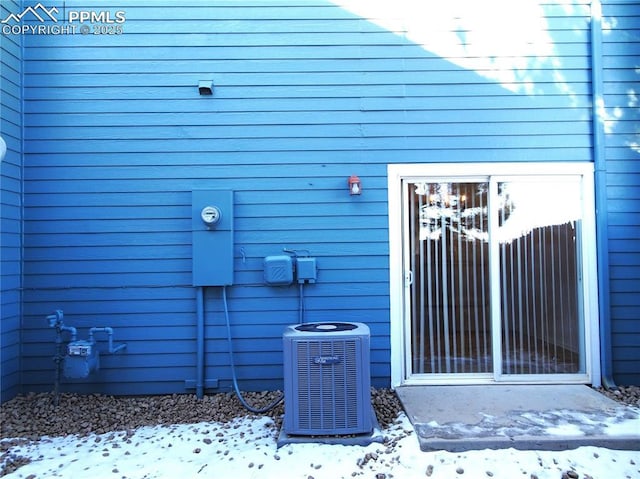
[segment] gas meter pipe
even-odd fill
[[[108,354],[114,354],[123,349],[126,348],[126,344],[124,343],[114,347],[113,342],[113,328],[109,327],[92,327],[89,331],[89,342],[93,343],[95,342],[94,337],[94,333],[100,332],[104,332],[108,334]]]
[[[54,399],[53,401],[55,406],[59,406],[59,392],[61,376],[62,364],[64,360],[64,355],[62,351],[62,346],[63,342],[62,337],[62,333],[66,331],[71,334],[71,341],[75,341],[77,337],[77,331],[75,327],[64,325],[63,318],[64,314],[62,310],[55,310],[53,314],[47,316],[46,318],[49,323],[49,326],[56,329],[56,336],[55,341],[56,349],[56,353],[53,359],[55,364],[54,381]]]

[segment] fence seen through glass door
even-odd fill
[[[409,298],[411,321],[410,328],[411,366],[413,374],[493,374],[513,375],[579,373],[585,371],[580,307],[579,254],[580,201],[579,182],[558,182],[542,187],[534,181],[488,181],[478,182],[412,181],[407,184],[408,240],[409,254],[405,257],[412,275]],[[542,193],[553,194],[562,199],[562,204],[539,198]],[[500,363],[494,363],[495,338],[500,346]],[[499,304],[491,304],[492,298],[500,297]]]
[[[488,230],[488,183],[428,183],[410,183],[409,188],[411,270],[414,274],[411,289],[411,342],[414,373],[484,373],[492,371],[489,267]]]
[[[583,333],[580,306],[581,302],[578,260],[581,209],[580,184],[576,181],[563,180],[554,182],[510,181],[497,183],[498,201],[496,213],[499,217],[496,239],[499,243],[502,346],[502,374],[558,374],[585,372]]]

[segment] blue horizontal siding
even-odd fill
[[[451,125],[447,123],[434,124],[425,122],[407,125],[403,123],[375,123],[360,125],[346,124],[298,125],[261,125],[258,131],[249,131],[245,125],[221,126],[169,126],[111,127],[97,126],[93,127],[77,126],[71,131],[66,127],[31,128],[30,132],[33,140],[56,138],[60,140],[122,140],[126,139],[137,140],[156,140],[164,138],[187,138],[191,140],[225,138],[306,138],[326,138],[328,134],[340,137],[352,137],[358,134],[369,138],[382,137],[386,138],[436,136],[440,137],[459,136],[457,132],[451,132]],[[561,135],[558,131],[558,122],[515,122],[507,127],[507,132],[504,131],[505,125],[467,123],[473,130],[474,136],[488,136],[499,137],[506,133],[510,135]],[[589,134],[591,123],[574,121],[567,126],[563,135],[575,134],[582,135]],[[55,174],[55,170],[47,170],[44,176],[54,179],[60,176]],[[71,178],[77,170],[69,170],[67,178]],[[190,174],[187,169],[180,174]],[[257,171],[255,176],[261,176],[261,172]],[[102,172],[96,167],[92,171]]]
[[[295,46],[281,44],[277,45],[200,46],[187,51],[183,46],[161,46],[163,49],[154,49],[154,45],[130,46],[126,47],[131,57],[146,61],[158,61],[173,58],[194,61],[209,61],[214,58],[232,61],[262,59],[294,59],[301,60],[309,58],[330,60],[334,58],[352,60],[383,58],[431,58],[421,47],[414,45],[393,44],[385,45],[368,44],[352,45],[307,45]],[[101,48],[81,47],[76,45],[67,56],[68,60],[78,61],[85,60],[93,55],[95,59],[100,61],[121,60],[122,56],[116,48]],[[589,56],[589,50],[586,45],[579,43],[567,43],[562,45],[563,53],[568,56],[581,57],[587,60]],[[53,48],[41,48],[25,51],[25,60],[51,60]],[[188,42],[190,38],[189,34],[182,34],[181,40]],[[452,66],[445,69],[453,70]],[[170,45],[176,45],[175,40]],[[277,46],[277,53],[273,50]]]
[[[273,99],[274,109],[283,118],[299,122],[309,116],[308,111],[318,111],[325,116],[335,108],[350,115],[358,115],[363,123],[373,123],[380,114],[371,110],[365,114],[359,107],[357,97],[363,94],[357,83],[345,84],[307,85],[299,81],[292,85],[229,85],[217,94],[218,100],[217,105],[226,107],[215,112],[223,118],[241,119],[243,113],[254,111],[268,113],[266,99]],[[195,102],[184,105],[182,111],[177,111],[181,100],[191,99],[195,77],[178,87],[166,86],[122,86],[112,87],[108,86],[75,88],[65,87],[54,88],[40,87],[26,89],[38,103],[29,104],[36,106],[41,114],[55,114],[55,109],[64,105],[67,113],[85,113],[85,118],[91,124],[110,118],[107,114],[111,105],[106,104],[83,105],[82,100],[95,88],[99,88],[105,99],[140,99],[141,112],[160,112],[180,117],[183,123],[187,115],[197,115],[188,119],[195,125],[198,115],[204,119],[210,112],[205,103]],[[460,102],[454,99],[490,95],[497,96],[494,110],[508,101],[499,96],[494,86],[481,83],[477,83],[467,83],[456,87],[442,84],[414,84],[401,88],[383,83],[370,85],[367,89],[368,96],[362,98],[403,98],[407,92],[414,98],[432,99],[438,106],[443,104],[438,98],[450,99],[452,109],[461,108]],[[552,98],[558,95],[554,102],[548,102],[540,96],[541,105],[534,99],[519,105],[523,108],[544,109],[566,105],[585,107],[588,95],[589,84],[582,80],[574,83],[574,96],[570,99],[562,93],[556,91],[553,82],[541,84],[545,94]],[[325,123],[345,123],[348,118],[334,117]],[[57,97],[61,95],[67,97],[66,101],[46,101],[46,97]],[[311,95],[314,99],[307,104],[294,101]],[[419,108],[425,104],[423,100],[411,110],[429,110],[434,108]],[[167,101],[167,104],[154,105],[153,97]],[[295,104],[301,111],[287,111],[286,107]],[[261,115],[268,125],[275,120],[267,115]],[[86,114],[86,110],[101,113],[100,117]],[[160,124],[167,124],[165,117],[154,120]],[[485,106],[478,103],[473,105],[476,110]],[[67,121],[74,120],[73,116],[65,117],[61,119]],[[535,117],[528,116],[525,120],[536,121]],[[504,118],[503,121],[518,121],[518,119]],[[309,72],[302,72],[300,77],[309,76]],[[445,115],[448,108],[439,108]],[[33,117],[35,112],[30,111],[26,115]],[[259,118],[247,118],[256,122]],[[317,118],[310,123],[319,123]],[[500,111],[490,113],[496,116]],[[346,103],[338,106],[338,101]],[[110,117],[118,119],[117,114]],[[325,104],[319,103],[324,98]],[[578,98],[582,104],[577,105]]]
[[[335,125],[359,123],[365,125],[384,125],[389,119],[386,112],[353,110],[341,112],[338,116],[332,111],[216,112],[216,126],[261,126],[271,125],[288,126]],[[73,113],[69,112],[62,116],[52,113],[36,113],[24,115],[31,127],[44,127],[54,124],[57,128],[72,127],[131,127],[129,117],[120,113],[103,113],[99,115],[91,113]],[[477,124],[494,123],[509,124],[513,123],[516,128],[522,123],[526,123],[533,127],[545,128],[534,120],[536,108],[530,109],[493,110],[467,109],[462,122],[471,128]],[[163,126],[169,124],[207,125],[211,118],[211,112],[165,112],[161,115],[141,112],[136,115],[141,124],[147,127],[155,125]],[[589,119],[590,109],[584,106],[580,111],[557,108],[546,112],[554,118],[553,124],[571,121],[583,122]],[[460,113],[453,110],[441,110],[431,116],[429,125],[434,128],[440,128],[444,125],[461,122]],[[418,110],[404,111],[404,119],[410,124],[425,124],[425,114]],[[147,157],[157,165],[158,160],[155,156],[148,154],[120,156],[122,164],[134,164]],[[161,159],[168,162],[195,160],[196,156],[186,153],[169,155]],[[68,155],[47,155],[47,164],[61,165]],[[96,152],[96,157],[103,164],[107,161],[118,161],[113,155]],[[72,164],[79,164],[80,159],[74,159]],[[629,114],[635,114],[633,110],[629,108]],[[55,114],[55,123],[52,122]]]
[[[389,159],[390,151],[381,149],[362,151],[332,151],[330,158],[325,151],[303,151],[293,153],[309,162],[337,161],[341,158],[345,165],[356,167],[361,164],[382,164]],[[145,152],[135,153],[121,153],[107,157],[105,153],[98,152],[89,157],[85,154],[75,154],[39,155],[34,161],[34,166],[46,164],[50,164],[54,161],[72,166],[74,161],[77,166],[83,166],[103,159],[114,164],[123,164],[122,158],[131,158],[133,163],[147,164],[152,163],[154,155]],[[538,161],[542,158],[552,161],[583,161],[591,152],[591,146],[578,147],[571,150],[541,146],[535,149],[521,150],[511,156],[517,161]],[[434,154],[443,155],[448,162],[465,162],[469,160],[469,150],[463,149],[438,150],[434,149],[420,150],[402,150],[402,157],[409,163],[424,162],[427,154],[430,160]],[[43,198],[58,194],[70,194],[73,199],[73,193],[92,195],[96,190],[88,191],[94,186],[103,187],[97,183],[88,186],[69,184],[59,181],[46,183],[46,188],[34,188],[34,198],[39,195]],[[224,152],[225,159],[231,163],[242,160],[245,168],[250,167],[255,164],[277,164],[284,154],[278,151],[266,152],[253,152],[249,160],[244,152]],[[145,184],[126,183],[122,184],[111,182],[108,186],[113,189],[99,192],[103,196],[116,196],[121,192],[126,192],[134,197],[141,195],[151,195],[157,192],[152,189],[145,190]],[[177,166],[183,162],[190,164],[207,164],[208,160],[199,153],[193,152],[170,152],[163,155],[156,163],[164,164],[174,158]],[[473,153],[473,158],[480,162],[495,159],[495,150],[478,150]],[[618,160],[630,160],[628,148],[609,148],[608,153]],[[185,194],[178,189],[168,189],[165,194],[170,198],[175,194]],[[313,198],[319,192],[306,189],[303,193]],[[504,155],[514,153],[504,147]],[[270,194],[269,190],[261,189],[259,193]],[[334,201],[340,201],[342,195],[338,195]],[[118,205],[119,201],[114,199],[114,205]],[[336,187],[343,183],[336,181]],[[137,185],[136,189],[131,189],[132,185]],[[237,196],[246,192],[237,192]],[[44,190],[47,193],[37,193]],[[386,192],[383,193],[386,201]],[[301,186],[298,191],[303,191]]]
[[[67,322],[84,329],[100,324],[115,327],[117,339],[128,343],[126,352],[105,359],[103,370],[88,382],[64,385],[73,390],[128,394],[183,392],[185,380],[195,379],[195,293],[191,285],[190,191],[194,189],[220,188],[235,190],[235,283],[229,290],[232,330],[242,386],[250,389],[282,387],[282,328],[298,320],[298,288],[266,287],[262,280],[262,258],[286,248],[306,250],[318,258],[318,283],[305,287],[305,314],[308,321],[342,320],[367,322],[372,329],[372,372],[374,385],[389,384],[389,324],[387,164],[396,162],[525,161],[583,161],[591,159],[589,27],[587,13],[569,15],[561,5],[544,4],[540,35],[552,42],[553,61],[526,54],[513,82],[505,87],[496,82],[481,56],[443,58],[410,41],[409,36],[386,31],[373,21],[325,1],[299,2],[280,0],[270,3],[247,1],[151,5],[123,2],[127,17],[121,37],[28,36],[24,50],[25,186],[24,212],[25,388],[50,388],[52,333],[43,319],[54,308],[64,308]],[[219,380],[220,391],[231,388],[221,294],[213,288],[206,293],[206,378]],[[361,176],[364,190],[361,197],[350,198],[345,182],[352,173]],[[199,79],[213,79],[214,96],[202,99],[196,91]],[[461,60],[477,65],[476,71],[460,67]],[[84,3],[67,0],[67,9]]]
[[[325,138],[292,138],[284,140],[277,138],[266,138],[188,139],[180,138],[173,140],[159,138],[151,140],[162,150],[171,152],[188,151],[223,153],[234,151],[258,152],[265,151],[292,152],[304,152],[306,147],[329,153],[337,149],[345,151],[389,150],[396,151],[421,149],[447,150],[458,149],[474,150],[481,149],[533,149],[539,147],[542,137],[547,148],[568,149],[584,145],[585,137],[580,135],[543,135],[539,137],[523,136],[497,135],[476,136],[473,141],[461,131],[446,137],[437,136],[409,137],[334,137],[329,141]],[[90,154],[94,149],[100,151],[110,150],[115,153],[124,152],[147,152],[150,140],[99,140],[87,141],[79,139],[53,144],[48,140],[34,140],[25,145],[25,154],[45,154],[53,149],[57,152],[79,153]],[[167,171],[164,176],[169,177],[171,173]]]
[[[162,87],[167,84],[160,82],[160,75],[172,75],[176,78],[187,78],[197,73],[233,74],[244,86],[248,82],[238,74],[251,74],[249,78],[256,78],[257,73],[263,75],[265,71],[280,75],[287,74],[292,77],[296,74],[326,72],[342,73],[346,72],[362,74],[378,70],[386,73],[395,72],[408,76],[407,69],[413,75],[420,73],[427,73],[434,69],[441,71],[459,71],[460,67],[452,63],[443,62],[441,58],[423,50],[420,54],[413,57],[407,55],[386,57],[380,54],[365,58],[359,57],[356,62],[349,58],[322,58],[312,57],[301,63],[298,58],[253,58],[251,62],[235,61],[231,59],[222,59],[218,56],[199,59],[197,64],[180,56],[168,62],[165,57],[155,60],[147,59],[143,62],[133,62],[117,58],[107,60],[79,58],[66,60],[63,64],[54,60],[33,58],[25,66],[25,74],[66,74],[70,71],[74,71],[76,78],[81,73],[98,75],[117,74],[123,75],[113,81],[116,85],[126,81],[136,91],[142,89],[144,85],[130,83],[128,75],[157,74],[151,78],[156,86]],[[562,59],[567,69],[582,69],[586,60],[584,56],[576,55]],[[53,87],[64,88],[64,76]],[[550,68],[540,64],[536,71],[541,73]],[[399,88],[398,82],[390,82],[386,86]],[[477,88],[489,88],[479,82],[474,82]],[[233,88],[235,83],[225,82],[226,88]],[[173,93],[177,95],[185,94],[184,89]],[[614,56],[608,62],[617,61]],[[167,90],[160,90],[167,94],[172,93]],[[113,85],[106,83],[105,89]],[[427,77],[428,84],[434,84]],[[282,54],[282,50],[278,49],[278,54]],[[396,50],[387,50],[392,54]],[[267,84],[263,90],[268,91]],[[115,87],[108,91],[116,91]],[[262,85],[252,85],[257,88]],[[122,94],[127,92],[122,88]],[[414,86],[420,85],[415,81]]]
[[[0,164],[0,373],[0,403],[10,399],[18,393],[21,385],[20,366],[21,287],[21,274],[22,222],[21,208],[22,186],[22,86],[21,82],[22,72],[21,42],[19,37],[0,35],[0,134],[7,145],[7,154]],[[21,11],[17,2],[8,0],[0,5],[0,16],[4,17],[9,14]]]
[[[189,31],[183,26],[182,32],[176,31],[171,33],[189,34],[189,45],[206,48],[226,48],[284,46],[310,47],[321,46],[359,46],[364,45],[373,46],[407,45],[409,49],[414,47],[409,40],[400,35],[391,35],[387,32],[376,30],[374,26],[369,26],[367,31],[361,31],[359,22],[351,21],[354,31],[329,31],[306,32],[276,31],[279,29],[290,28],[294,25],[286,25],[286,17],[280,20],[281,26],[269,32],[252,31],[242,35],[232,32],[224,32],[225,24],[219,24],[222,30],[214,30],[215,25],[207,25],[207,31],[200,33]],[[83,40],[82,47],[132,47],[143,48],[147,46],[177,48],[170,35],[158,36],[156,23],[144,24],[145,12],[125,9],[130,24],[122,26],[127,35],[112,35],[107,38],[97,35],[89,35]],[[561,29],[562,25],[558,29],[545,31],[553,36],[555,45],[575,44],[577,40],[584,40],[588,35],[588,28],[569,30]],[[78,47],[77,39],[72,35],[61,37],[56,43],[57,46],[68,47]],[[44,35],[33,39],[31,45],[35,47],[53,48]],[[461,38],[457,41],[461,45],[469,44]],[[164,19],[166,29],[175,28],[166,26],[167,18]],[[348,26],[343,23],[342,28],[346,30]],[[309,23],[299,25],[309,27]],[[587,26],[583,21],[581,26]]]
[[[416,70],[408,71],[406,64],[399,64],[390,71],[378,71],[374,76],[368,71],[314,71],[310,76],[308,71],[275,73],[264,72],[216,73],[216,85],[222,91],[215,97],[226,98],[241,90],[237,87],[254,87],[258,85],[280,86],[306,86],[316,88],[327,86],[338,87],[357,85],[385,85],[401,83],[409,87],[413,85],[422,86],[419,90],[425,91],[424,86],[448,84],[483,84],[486,80],[482,77],[470,76],[468,71],[447,64],[440,69],[442,63],[415,65]],[[166,94],[170,96],[169,88],[176,89],[193,87],[204,72],[176,73],[120,73],[112,71],[110,73],[87,75],[83,74],[60,73],[58,78],[47,82],[47,88],[54,91],[66,88],[96,88],[135,87],[143,91],[146,87],[167,88]],[[566,81],[588,83],[588,74],[580,69],[565,71]],[[41,79],[32,74],[24,87],[35,89]],[[553,68],[531,70],[533,77],[553,72]],[[551,84],[556,83],[550,78],[542,78],[540,84]],[[438,72],[437,79],[427,75],[436,67]],[[481,74],[491,70],[478,69],[477,72]],[[39,92],[45,98],[46,92]]]
[[[293,92],[277,101],[267,97],[247,97],[240,94],[233,98],[221,99],[214,107],[202,101],[186,102],[182,100],[162,99],[140,99],[134,102],[89,102],[81,100],[62,100],[57,97],[47,100],[33,100],[25,105],[26,113],[96,113],[168,113],[181,112],[213,114],[219,112],[236,113],[251,112],[332,111],[336,112],[349,111],[381,111],[394,112],[399,116],[404,110],[429,112],[433,115],[442,110],[496,110],[523,109],[542,114],[532,117],[537,121],[543,121],[547,117],[546,113],[552,113],[555,108],[568,107],[583,109],[590,107],[590,96],[582,95],[570,98],[563,94],[545,95],[536,98],[521,96],[485,96],[466,98],[463,94],[457,95],[454,88],[448,90],[453,96],[414,97],[409,99],[403,96],[353,97],[357,91],[340,94],[340,90],[330,86],[332,102],[327,102],[328,94],[321,91],[316,95],[313,87],[309,87],[307,92],[301,91],[298,96],[291,96]],[[89,88],[86,93],[88,98],[97,93]],[[552,114],[548,116],[549,122],[554,120]]]
[[[604,90],[607,115],[605,145],[606,150],[609,243],[611,324],[612,333],[614,378],[621,384],[640,384],[640,303],[637,298],[640,285],[640,210],[636,200],[640,199],[640,170],[638,166],[640,158],[638,122],[640,118],[636,102],[629,96],[640,81],[640,73],[637,68],[640,45],[640,10],[634,2],[618,0],[603,1],[603,19],[615,27],[603,36]]]

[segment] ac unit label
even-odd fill
[[[341,360],[339,356],[317,356],[313,358],[313,362],[314,364],[325,365],[330,364],[328,365],[338,364],[342,361]]]

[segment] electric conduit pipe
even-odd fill
[[[254,407],[247,403],[242,394],[239,387],[236,371],[232,341],[230,319],[226,286],[222,286],[222,296],[227,333],[228,348],[233,387],[237,397],[244,408],[253,413],[258,414],[262,414],[276,407],[281,402],[284,400],[284,394],[281,395],[271,403],[261,408]]]
[[[204,303],[205,299],[204,292],[204,287],[197,287],[196,290],[197,315],[196,334],[196,346],[197,352],[196,377],[196,396],[198,399],[202,399],[204,395],[204,343],[205,317]]]

